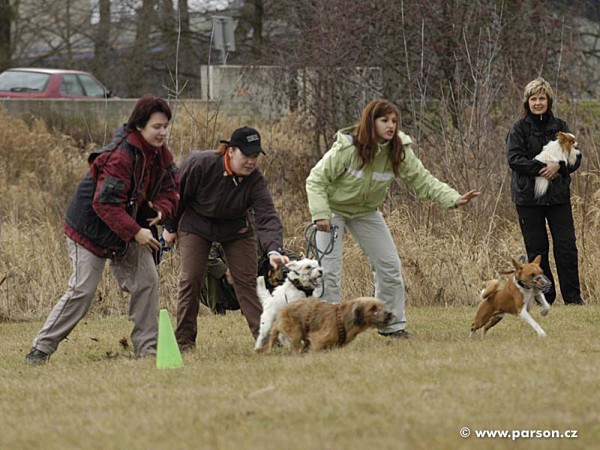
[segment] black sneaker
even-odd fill
[[[381,335],[385,337],[387,337],[395,339],[409,339],[413,337],[413,334],[403,329],[404,330],[399,330],[394,332],[388,333],[378,333]]]
[[[42,365],[48,362],[50,356],[46,353],[42,351],[35,348],[32,348],[29,354],[27,355],[25,360],[27,364],[34,366],[37,365]]]
[[[584,302],[580,299],[578,300],[570,301],[564,301],[565,305],[569,305],[569,306],[573,305],[578,306],[583,306],[584,304]]]

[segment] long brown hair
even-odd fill
[[[360,122],[356,128],[353,134],[354,141],[360,158],[362,162],[361,168],[368,164],[373,164],[378,147],[375,124],[375,120],[389,114],[395,114],[398,123],[400,119],[400,113],[397,107],[392,103],[386,100],[379,99],[372,101],[363,109]],[[405,157],[404,147],[398,134],[398,126],[390,143],[390,159],[395,176],[398,176],[400,165]]]

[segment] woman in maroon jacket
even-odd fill
[[[89,156],[90,169],[73,194],[67,209],[64,227],[73,268],[67,291],[55,306],[33,342],[33,347],[25,360],[30,364],[43,364],[89,310],[107,258],[122,290],[130,293],[129,317],[135,323],[131,336],[136,357],[156,354],[158,303],[158,277],[152,252],[160,250],[155,227],[171,218],[176,213],[179,197],[179,175],[171,153],[166,146],[167,126],[171,117],[171,111],[165,100],[152,96],[144,96],[136,104],[126,125],[118,130],[112,143]]]
[[[195,151],[190,153],[181,164],[181,197],[178,214],[162,234],[166,242],[172,245],[177,239],[181,257],[181,273],[178,298],[176,338],[181,350],[194,349],[197,335],[197,319],[201,289],[205,276],[210,247],[213,242],[221,242],[234,282],[234,288],[242,312],[254,337],[258,335],[262,308],[256,293],[256,277],[257,271],[255,227],[263,248],[267,253],[272,266],[290,261],[282,255],[283,237],[282,226],[273,204],[266,180],[258,167],[259,155],[263,153],[259,134],[255,129],[245,127],[235,130],[230,141],[221,141],[217,151]]]

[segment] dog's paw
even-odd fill
[[[256,340],[254,348],[255,352],[256,350],[257,352],[265,347],[266,340],[264,336],[263,335],[259,335]]]

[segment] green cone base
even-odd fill
[[[169,315],[167,309],[161,309],[159,315],[159,324],[158,339],[156,361],[156,367],[160,369],[171,368],[179,368],[183,367],[183,361],[175,336]]]

